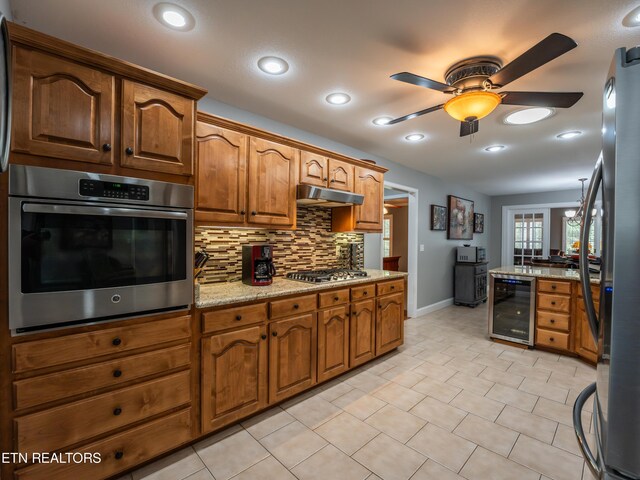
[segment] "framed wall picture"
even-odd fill
[[[446,230],[447,224],[447,207],[438,205],[431,204],[431,230],[440,231]]]
[[[484,233],[484,214],[475,213],[474,216],[474,233]]]
[[[471,240],[473,237],[474,223],[474,202],[470,200],[452,195],[448,195],[448,215],[447,238],[457,240]]]

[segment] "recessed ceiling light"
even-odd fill
[[[502,150],[506,148],[504,145],[491,145],[493,146],[486,147],[484,150],[488,152],[497,152]]]
[[[335,105],[343,105],[349,102],[350,102],[351,98],[348,94],[339,92],[335,92],[328,95],[327,94],[326,101],[329,103]]]
[[[405,136],[405,140],[406,140],[410,142],[417,142],[422,140],[426,137],[422,134],[416,133]]]
[[[622,24],[627,27],[636,27],[640,26],[640,5],[629,12],[623,19]]]
[[[505,117],[505,123],[513,125],[521,125],[534,123],[549,117],[554,113],[553,109],[545,107],[536,107],[534,108],[529,108],[517,111],[510,114]]]
[[[372,123],[377,126],[383,126],[388,124],[393,118],[389,116],[382,116],[376,118],[372,120]]]
[[[267,56],[259,59],[258,62],[258,67],[264,72],[271,75],[279,75],[283,74],[288,71],[289,67],[288,63],[283,59],[278,57],[272,56]]]
[[[557,135],[558,140],[559,139],[569,139],[574,138],[581,135],[582,133],[581,131],[575,130],[573,131],[568,131]]]
[[[172,29],[184,31],[190,30],[195,26],[195,21],[192,15],[187,10],[180,6],[169,3],[159,3],[154,6],[153,11],[156,18],[159,21],[164,25]]]

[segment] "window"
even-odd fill
[[[389,214],[384,215],[383,226],[383,257],[388,257],[392,255],[393,248],[392,247],[393,218],[393,216]]]
[[[568,218],[563,216],[563,237],[562,250],[568,255],[576,252],[579,241],[580,233],[580,225],[573,225],[567,222]],[[600,256],[600,243],[601,223],[599,215],[594,218],[590,227],[589,236],[589,252],[596,256]]]

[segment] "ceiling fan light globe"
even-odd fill
[[[502,99],[500,95],[487,91],[476,91],[461,94],[452,98],[446,102],[443,108],[450,116],[459,121],[466,121],[470,117],[474,117],[477,119],[482,119],[488,115],[500,104]]]

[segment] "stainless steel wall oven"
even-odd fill
[[[48,328],[182,308],[192,304],[193,286],[193,187],[163,182],[82,172],[16,165],[10,165],[9,174],[9,325],[15,334]]]

